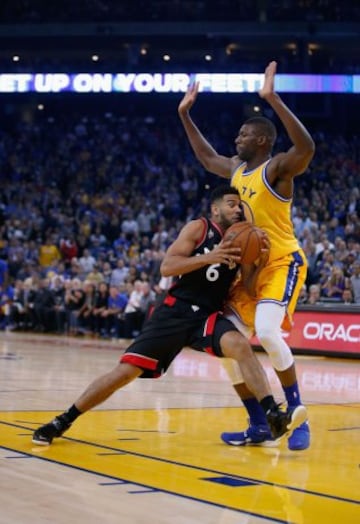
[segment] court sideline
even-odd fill
[[[92,379],[115,364],[126,341],[107,341],[3,332],[0,339],[0,371],[1,383],[0,430],[1,508],[0,523],[33,524],[54,523],[121,523],[230,524],[262,524],[273,522],[301,524],[343,521],[347,524],[360,521],[359,495],[360,475],[358,448],[359,435],[360,361],[319,357],[296,357],[300,385],[308,407],[313,436],[312,448],[303,452],[290,452],[284,442],[277,448],[232,448],[220,443],[219,434],[225,430],[235,430],[246,425],[245,413],[227,380],[222,367],[216,359],[190,350],[184,350],[163,378],[156,380],[138,380],[117,393],[99,408],[81,417],[65,436],[47,449],[31,444],[32,429],[69,406]],[[264,355],[260,355],[278,399],[282,400],[276,378]]]

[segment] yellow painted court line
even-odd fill
[[[92,423],[82,421],[70,431],[75,436],[58,439],[50,448],[31,445],[31,431],[39,422],[52,418],[52,414],[28,412],[2,414],[3,421],[0,439],[0,445],[4,448],[61,464],[150,488],[282,522],[288,522],[291,514],[295,516],[289,520],[295,523],[301,522],[294,511],[301,504],[301,512],[305,522],[336,522],[357,508],[357,504],[354,487],[354,501],[348,491],[346,497],[341,497],[341,491],[330,493],[311,490],[307,484],[299,488],[299,477],[294,484],[281,482],[282,467],[281,456],[279,463],[280,480],[274,481],[274,467],[268,467],[272,457],[263,455],[264,450],[259,448],[236,449],[220,445],[208,439],[200,449],[197,441],[195,448],[191,444],[191,436],[178,431],[172,433],[144,432],[138,424],[138,412],[121,412],[121,427],[138,427],[138,430],[129,430],[130,435],[142,434],[142,440],[121,441],[121,448],[114,435],[119,436],[119,432],[113,429],[119,425],[119,414],[115,411],[91,412]],[[213,480],[223,476],[230,482],[244,481],[244,486],[228,486]],[[141,413],[144,419],[148,418],[143,427],[153,427],[153,411]],[[244,469],[239,459],[246,454],[250,459],[250,469],[246,463]],[[31,420],[27,426],[17,424],[14,420]],[[19,429],[30,432],[19,437]]]

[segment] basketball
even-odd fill
[[[241,259],[242,263],[249,264],[255,262],[260,255],[261,250],[263,233],[262,230],[253,225],[249,222],[238,222],[231,225],[226,231],[224,236],[224,240],[231,240],[233,247],[241,247]]]

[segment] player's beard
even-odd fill
[[[222,230],[225,231],[234,223],[238,221],[240,221],[240,215],[238,215],[238,220],[231,219],[231,220],[228,218],[220,211],[220,217],[219,224]]]

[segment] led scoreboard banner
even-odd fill
[[[181,93],[185,92],[189,84],[198,80],[200,84],[200,91],[215,93],[247,93],[256,92],[262,87],[264,74],[232,73],[195,73],[191,74],[183,73],[88,73],[84,72],[75,74],[57,73],[0,73],[0,93],[57,93],[61,92],[84,93]],[[360,75],[320,75],[278,74],[275,79],[275,88],[277,92],[310,93],[360,93]]]

